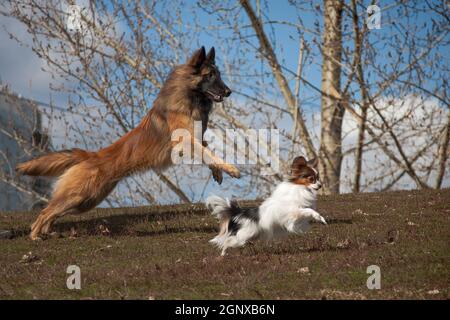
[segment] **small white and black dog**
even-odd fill
[[[210,241],[222,249],[221,255],[225,255],[227,248],[244,246],[247,241],[258,238],[262,238],[268,240],[291,233],[306,233],[310,228],[310,222],[314,220],[326,224],[325,219],[315,210],[316,204],[317,191],[322,187],[317,169],[318,160],[307,161],[304,157],[295,157],[291,166],[291,174],[286,181],[279,184],[268,199],[263,202],[258,208],[240,208],[235,200],[230,200],[215,196],[208,197],[206,201],[207,206],[220,221],[220,233]]]

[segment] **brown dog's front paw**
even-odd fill
[[[222,171],[221,169],[213,166],[210,166],[210,168],[213,178],[219,185],[221,184],[223,180],[223,176]]]
[[[227,165],[224,165],[223,169],[226,173],[232,177],[236,178],[240,178],[240,172],[235,166],[226,164]]]

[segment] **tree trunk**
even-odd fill
[[[362,157],[363,153],[364,139],[366,126],[367,112],[368,106],[363,97],[363,99],[361,119],[359,119],[358,137],[357,146],[355,153],[355,174],[354,179],[353,192],[356,193],[360,192],[361,179],[362,165]]]
[[[344,108],[341,104],[340,97],[341,60],[342,44],[342,32],[341,28],[343,3],[338,0],[325,0],[324,17],[324,31],[322,53],[323,53],[322,76],[321,121],[321,137],[319,169],[322,178],[325,194],[330,194],[339,193],[342,156],[341,139],[342,122],[344,113]]]
[[[364,79],[364,75],[362,67],[362,48],[364,32],[361,32],[359,25],[359,19],[356,0],[352,0],[351,5],[352,10],[354,31],[355,59],[357,78],[361,91],[361,117],[358,121],[358,139],[355,154],[355,171],[353,188],[353,192],[356,193],[360,192],[360,188],[362,165],[362,160],[364,140],[367,116],[368,104],[368,97],[367,90]]]
[[[446,164],[448,156],[449,145],[450,135],[450,108],[449,106],[447,113],[447,122],[446,127],[442,135],[439,148],[438,155],[438,169],[436,181],[435,186],[436,189],[440,189],[442,184],[443,178],[445,174]]]

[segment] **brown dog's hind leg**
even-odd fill
[[[57,210],[48,213],[48,214],[43,217],[43,221],[40,233],[44,235],[48,234],[53,224],[56,219],[63,216],[67,214],[74,214],[82,212],[76,208],[69,208],[63,211],[55,211]]]
[[[60,179],[57,183],[51,200],[47,207],[41,213],[32,227],[30,238],[33,240],[37,240],[40,233],[48,233],[52,224],[57,218],[69,213],[83,213],[93,208],[97,205],[113,190],[118,181],[108,181],[108,177],[100,176],[99,170],[91,170],[86,164],[82,163],[69,169]]]
[[[42,234],[48,234],[51,227],[56,219],[63,216],[67,214],[73,214],[80,213],[80,211],[75,208],[70,208],[63,211],[55,211],[51,212],[45,216],[44,215],[42,226],[40,232]]]
[[[52,200],[47,207],[43,209],[41,213],[31,227],[31,231],[30,238],[33,240],[38,240],[40,234],[47,234],[54,220],[59,217],[72,212],[77,212],[76,207],[78,203],[72,199],[72,201],[64,202]]]
[[[53,219],[53,220],[45,222],[44,223],[41,229],[41,234],[43,234],[44,235],[49,234],[50,229],[52,226],[55,219]],[[61,215],[58,215],[58,217],[60,217],[65,214],[65,213]]]
[[[38,236],[43,224],[43,220],[46,214],[49,212],[50,206],[48,206],[42,210],[40,214],[35,221],[31,226],[31,231],[30,238],[33,240],[38,240],[39,238]]]
[[[30,236],[31,240],[37,240],[40,233],[41,234],[47,234],[54,221],[58,218],[68,214],[76,214],[85,212],[96,206],[105,196],[102,194],[93,199],[91,197],[78,195],[78,196],[70,195],[56,198],[51,200],[47,208],[45,208],[32,226],[32,230]]]
[[[33,240],[39,240],[39,234],[47,234],[56,219],[67,214],[78,214],[86,212],[93,208],[104,199],[112,188],[107,188],[107,190],[93,199],[88,197],[77,196],[67,197],[61,200],[52,200],[47,208],[45,208],[32,226],[32,231],[29,237]],[[65,199],[70,198],[70,201]]]

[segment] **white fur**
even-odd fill
[[[207,198],[205,203],[207,208],[213,212],[210,213],[218,218],[221,218],[221,214],[224,210],[230,206],[229,200],[228,199],[224,199],[220,197],[215,195],[212,195]]]
[[[299,185],[286,181],[279,184],[270,197],[263,202],[259,208],[258,214],[259,218],[258,223],[252,220],[244,217],[234,220],[241,226],[234,236],[229,231],[227,234],[216,237],[210,241],[222,249],[222,255],[225,255],[227,248],[240,247],[244,245],[248,241],[255,238],[264,238],[268,240],[285,235],[289,233],[306,233],[310,228],[310,222],[313,220],[326,224],[325,220],[316,210],[316,203],[317,191],[321,185],[319,181],[309,186]],[[217,218],[222,218],[220,213],[229,207],[229,201],[216,196],[210,196],[206,201],[208,207]]]

